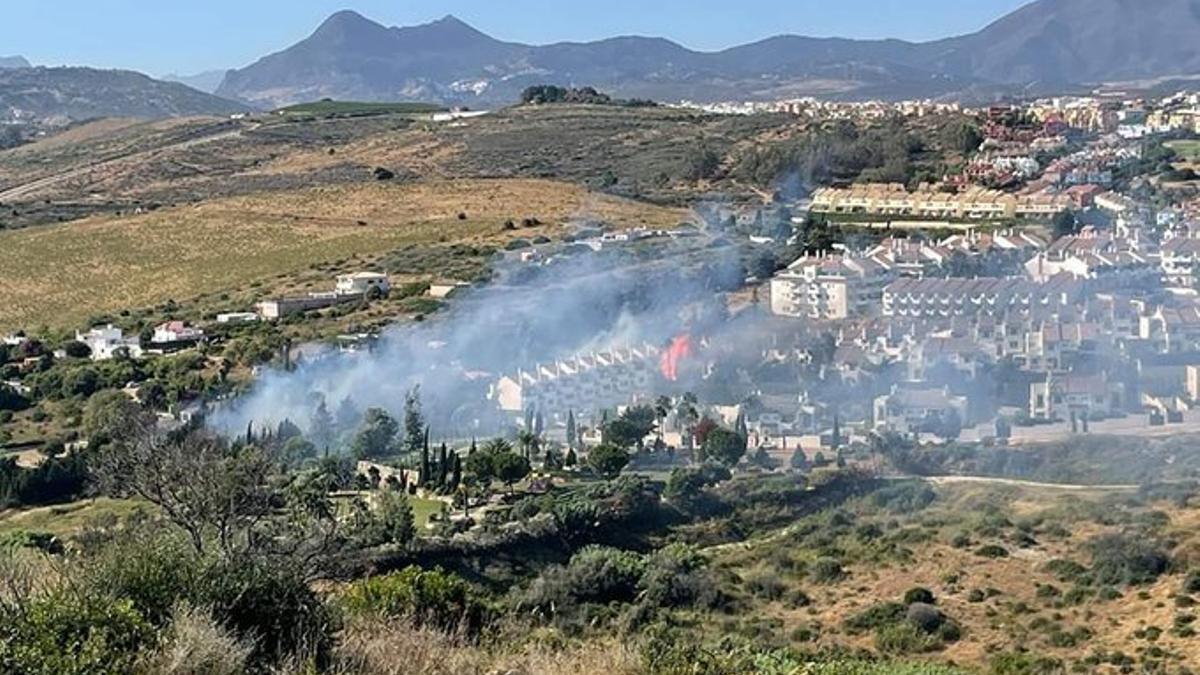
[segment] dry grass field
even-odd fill
[[[195,206],[168,208],[136,216],[102,217],[61,225],[0,233],[0,330],[39,326],[74,327],[91,316],[207,294],[244,290],[252,284],[266,292],[290,275],[317,265],[360,255],[379,255],[406,245],[462,242],[499,243],[517,234],[503,231],[504,220],[538,217],[546,227],[519,231],[520,236],[555,233],[563,223],[577,216],[602,218],[620,226],[676,224],[685,214],[678,210],[655,207],[592,193],[570,184],[538,180],[465,180],[406,184],[378,182],[218,200]]]
[[[1006,486],[938,486],[936,499],[928,508],[904,515],[878,508],[878,504],[850,504],[837,515],[825,514],[756,543],[726,548],[718,555],[719,565],[737,575],[736,593],[749,590],[753,628],[799,644],[879,650],[875,633],[848,630],[846,621],[881,603],[899,601],[910,588],[927,588],[935,594],[937,607],[961,627],[962,636],[927,654],[929,659],[961,665],[984,665],[997,653],[1030,650],[1069,665],[1088,666],[1079,672],[1125,672],[1102,658],[1100,663],[1087,662],[1087,656],[1123,654],[1142,662],[1161,661],[1167,669],[1143,672],[1193,672],[1200,667],[1200,644],[1187,628],[1195,618],[1194,599],[1184,588],[1184,576],[1200,562],[1200,506],[1163,501],[1141,501],[1132,494],[1073,492]],[[1149,584],[1111,587],[1120,596],[1106,599],[1100,586],[1082,580],[1098,568],[1090,546],[1100,536],[1121,533],[1171,545],[1172,569]],[[834,581],[814,579],[814,562],[828,556],[843,562],[845,577]],[[1068,578],[1047,563],[1068,560],[1089,570]],[[1009,552],[1000,558],[981,555],[980,550],[990,544]],[[761,579],[775,579],[780,586],[764,598]],[[866,535],[868,524],[879,528],[878,535]],[[791,600],[798,591],[809,599],[803,602]]]

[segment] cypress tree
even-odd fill
[[[439,448],[437,477],[436,481],[439,487],[445,484],[449,470],[448,461],[448,455],[446,443],[444,441]]]
[[[456,489],[461,485],[462,469],[461,457],[455,452],[452,457],[451,465],[450,484],[451,489]]]
[[[420,469],[419,484],[423,486],[429,482],[431,478],[430,453],[429,444],[429,429],[426,427],[423,438],[421,453],[421,462]]]
[[[566,441],[568,448],[575,448],[577,445],[577,430],[575,418],[572,410],[569,410],[566,425]]]

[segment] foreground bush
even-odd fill
[[[463,631],[473,634],[482,629],[488,614],[486,607],[467,583],[457,576],[439,569],[426,570],[413,566],[393,574],[362,580],[351,585],[342,598],[344,606],[350,613],[393,619],[405,619],[417,626],[427,626],[452,632]]]

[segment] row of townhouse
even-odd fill
[[[901,184],[874,183],[853,185],[845,188],[823,188],[814,193],[811,208],[811,212],[826,214],[856,214],[883,215],[960,220],[998,220],[1020,218],[1041,220],[1048,219],[1071,208],[1071,202],[1065,195],[1045,193],[1018,195],[974,186],[961,192],[944,192],[925,185],[912,193]]]
[[[889,284],[884,290],[882,298],[882,315],[889,317],[946,317],[982,314],[1001,314],[1018,310],[1054,310],[1074,305],[1083,294],[1084,286],[1080,281],[1069,275],[1061,275],[1041,283],[1019,278],[991,278],[901,279]]]
[[[536,410],[550,418],[564,418],[571,410],[579,414],[628,403],[632,398],[649,391],[662,350],[650,344],[577,355],[569,358],[535,366],[501,378],[492,387],[488,397],[504,412],[514,413]]]

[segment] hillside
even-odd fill
[[[19,68],[28,68],[32,66],[24,57],[19,56],[10,56],[6,57],[0,57],[0,69]]]
[[[17,109],[38,119],[62,118],[68,120],[83,120],[101,117],[119,117],[158,118],[194,115],[225,115],[248,110],[245,105],[200,92],[180,84],[157,81],[136,72],[75,67],[12,68],[0,70],[0,110]]]
[[[1194,47],[1200,34],[1200,12],[1190,0],[1154,0],[1132,3],[1121,0],[1038,0],[973,34],[926,43],[885,40],[827,39],[785,35],[717,52],[697,52],[663,38],[621,37],[586,43],[564,43],[536,46],[498,40],[451,16],[419,27],[387,28],[349,10],[332,15],[309,38],[238,70],[229,71],[217,94],[269,107],[326,97],[371,101],[416,100],[483,106],[508,104],[530,83],[588,84],[620,96],[672,100],[770,99],[811,95],[845,98],[894,98],[965,95],[982,97],[1114,80],[1200,73],[1200,51]]]

